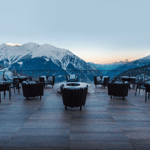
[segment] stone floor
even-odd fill
[[[91,150],[95,149],[102,150],[142,150],[150,150],[150,100],[146,104],[143,91],[135,97],[133,90],[130,90],[128,97],[124,100],[121,98],[114,98],[111,100],[107,93],[107,90],[100,87],[96,88],[92,85],[89,91],[93,91],[88,94],[85,107],[83,107],[81,113],[78,108],[70,108],[66,111],[63,105],[61,95],[56,92],[56,88],[47,87],[44,91],[44,95],[41,101],[39,98],[35,98],[28,101],[23,97],[23,93],[19,94],[12,91],[12,98],[10,101],[6,92],[6,98],[4,99],[2,94],[2,101],[0,104],[0,149],[17,150],[21,149],[22,150],[60,150],[86,149]]]

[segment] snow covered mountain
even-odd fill
[[[97,64],[90,62],[87,63],[97,68],[98,70],[112,70],[116,68],[124,65],[128,63],[129,62],[127,62],[119,61],[121,62],[117,62],[105,64]],[[106,72],[108,71],[104,71]]]
[[[113,70],[117,70],[119,71],[115,71],[115,75],[117,75],[121,73],[130,69],[136,68],[137,67],[141,67],[146,65],[150,65],[150,55],[147,56],[130,62],[127,62],[127,63],[116,68],[106,74],[107,75],[111,77],[115,76],[114,75],[114,74]]]
[[[4,44],[0,44],[0,65],[4,66],[4,68],[9,68],[10,70],[56,70],[58,71],[43,72],[45,71],[40,72],[36,72],[34,71],[34,76],[38,76],[42,74],[47,74],[47,76],[50,72],[52,76],[52,74],[60,77],[72,72],[74,74],[73,70],[96,70],[96,67],[86,63],[86,62],[68,50],[55,47],[51,45],[47,44],[40,45],[35,43],[26,43],[26,44],[19,46],[12,46]],[[98,73],[89,71],[85,76],[83,73],[83,79],[86,80],[93,80],[93,76]],[[25,73],[30,75],[29,71]],[[66,70],[70,70],[71,71],[66,71]],[[62,70],[61,72],[59,71]],[[60,80],[62,79],[57,79]]]

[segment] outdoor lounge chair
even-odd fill
[[[39,81],[42,82],[44,87],[46,87],[44,86],[49,84],[52,85],[52,88],[55,82],[55,76],[41,76],[40,78],[39,76]]]
[[[14,93],[15,93],[15,89],[18,89],[18,93],[20,94],[20,89],[21,87],[19,85],[19,80],[17,79],[13,79],[13,83],[12,81],[10,88],[13,88],[14,89]]]
[[[109,80],[110,77],[106,76],[94,76],[94,82],[95,86],[99,85],[103,85],[104,89],[106,85],[107,87]]]
[[[128,87],[129,83],[127,82],[117,81],[112,82],[108,83],[108,95],[110,95],[111,100],[112,98],[112,96],[119,97],[123,97],[123,101],[126,95],[127,97],[128,95]]]
[[[84,87],[78,88],[64,88],[64,85],[63,85],[60,87],[63,101],[64,106],[65,104],[65,108],[67,111],[67,107],[72,107],[72,108],[76,107],[80,107],[80,111],[82,110],[82,106],[84,106],[86,102],[86,98],[88,89],[88,86],[86,86],[83,88]]]
[[[4,97],[5,99],[6,91],[9,91],[9,98],[11,101],[11,94],[10,83],[8,82],[4,83],[0,83],[0,103],[1,101],[1,91],[5,92],[4,93]]]
[[[144,87],[145,82],[143,81],[137,81],[136,83],[135,96],[137,95],[137,91],[139,88],[139,95],[140,93],[140,89],[146,90],[145,89],[145,85]]]
[[[69,82],[78,82],[78,76],[74,74],[70,74],[72,75],[66,75],[66,81]]]
[[[144,84],[145,88],[145,102],[147,102],[147,92],[148,94],[148,99],[149,101],[150,93],[150,81],[145,82],[145,86]]]
[[[29,99],[29,97],[33,97],[40,96],[40,100],[42,95],[43,97],[44,92],[43,87],[43,83],[37,83],[34,81],[27,82],[25,81],[23,82],[22,82],[23,96],[27,98],[28,101]]]

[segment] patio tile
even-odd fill
[[[122,133],[117,133],[119,132],[114,133],[108,132],[104,133],[106,132],[92,133],[94,132],[90,133],[92,132],[71,132],[70,135],[70,140],[78,141],[82,140],[83,141],[96,141],[111,142],[127,142],[129,141],[127,137]]]
[[[150,145],[134,145],[135,149],[138,150],[150,150]]]
[[[122,130],[116,125],[108,125],[104,124],[106,125],[72,125],[71,127],[71,131],[76,132],[97,132],[95,133],[100,132],[122,132]]]
[[[37,148],[43,147],[52,148],[50,147],[55,148],[67,148],[69,145],[69,136],[63,137],[55,136],[51,137],[53,136],[43,136],[45,137],[41,136],[17,136],[15,135],[11,140],[11,141],[6,144],[5,147],[5,148],[8,147],[39,147]]]
[[[140,131],[136,132],[127,132],[123,133],[127,136],[128,139],[136,139],[134,140],[139,139],[143,140],[150,139],[150,136],[149,132],[145,131]]]
[[[23,128],[19,130],[15,135],[22,136],[26,136],[24,135],[31,136],[69,136],[70,132],[70,129],[51,129],[43,128],[45,129],[40,128],[42,129],[36,128],[38,129],[34,128],[32,129],[30,128]]]
[[[102,150],[114,150],[112,149],[117,150],[134,150],[134,148],[130,142],[105,142],[91,141],[93,142],[89,141],[71,141],[70,144],[69,148],[72,150],[78,149],[82,149],[95,150],[95,149]]]

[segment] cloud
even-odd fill
[[[21,44],[16,44],[10,43],[6,43],[6,45],[13,46],[21,46]]]

